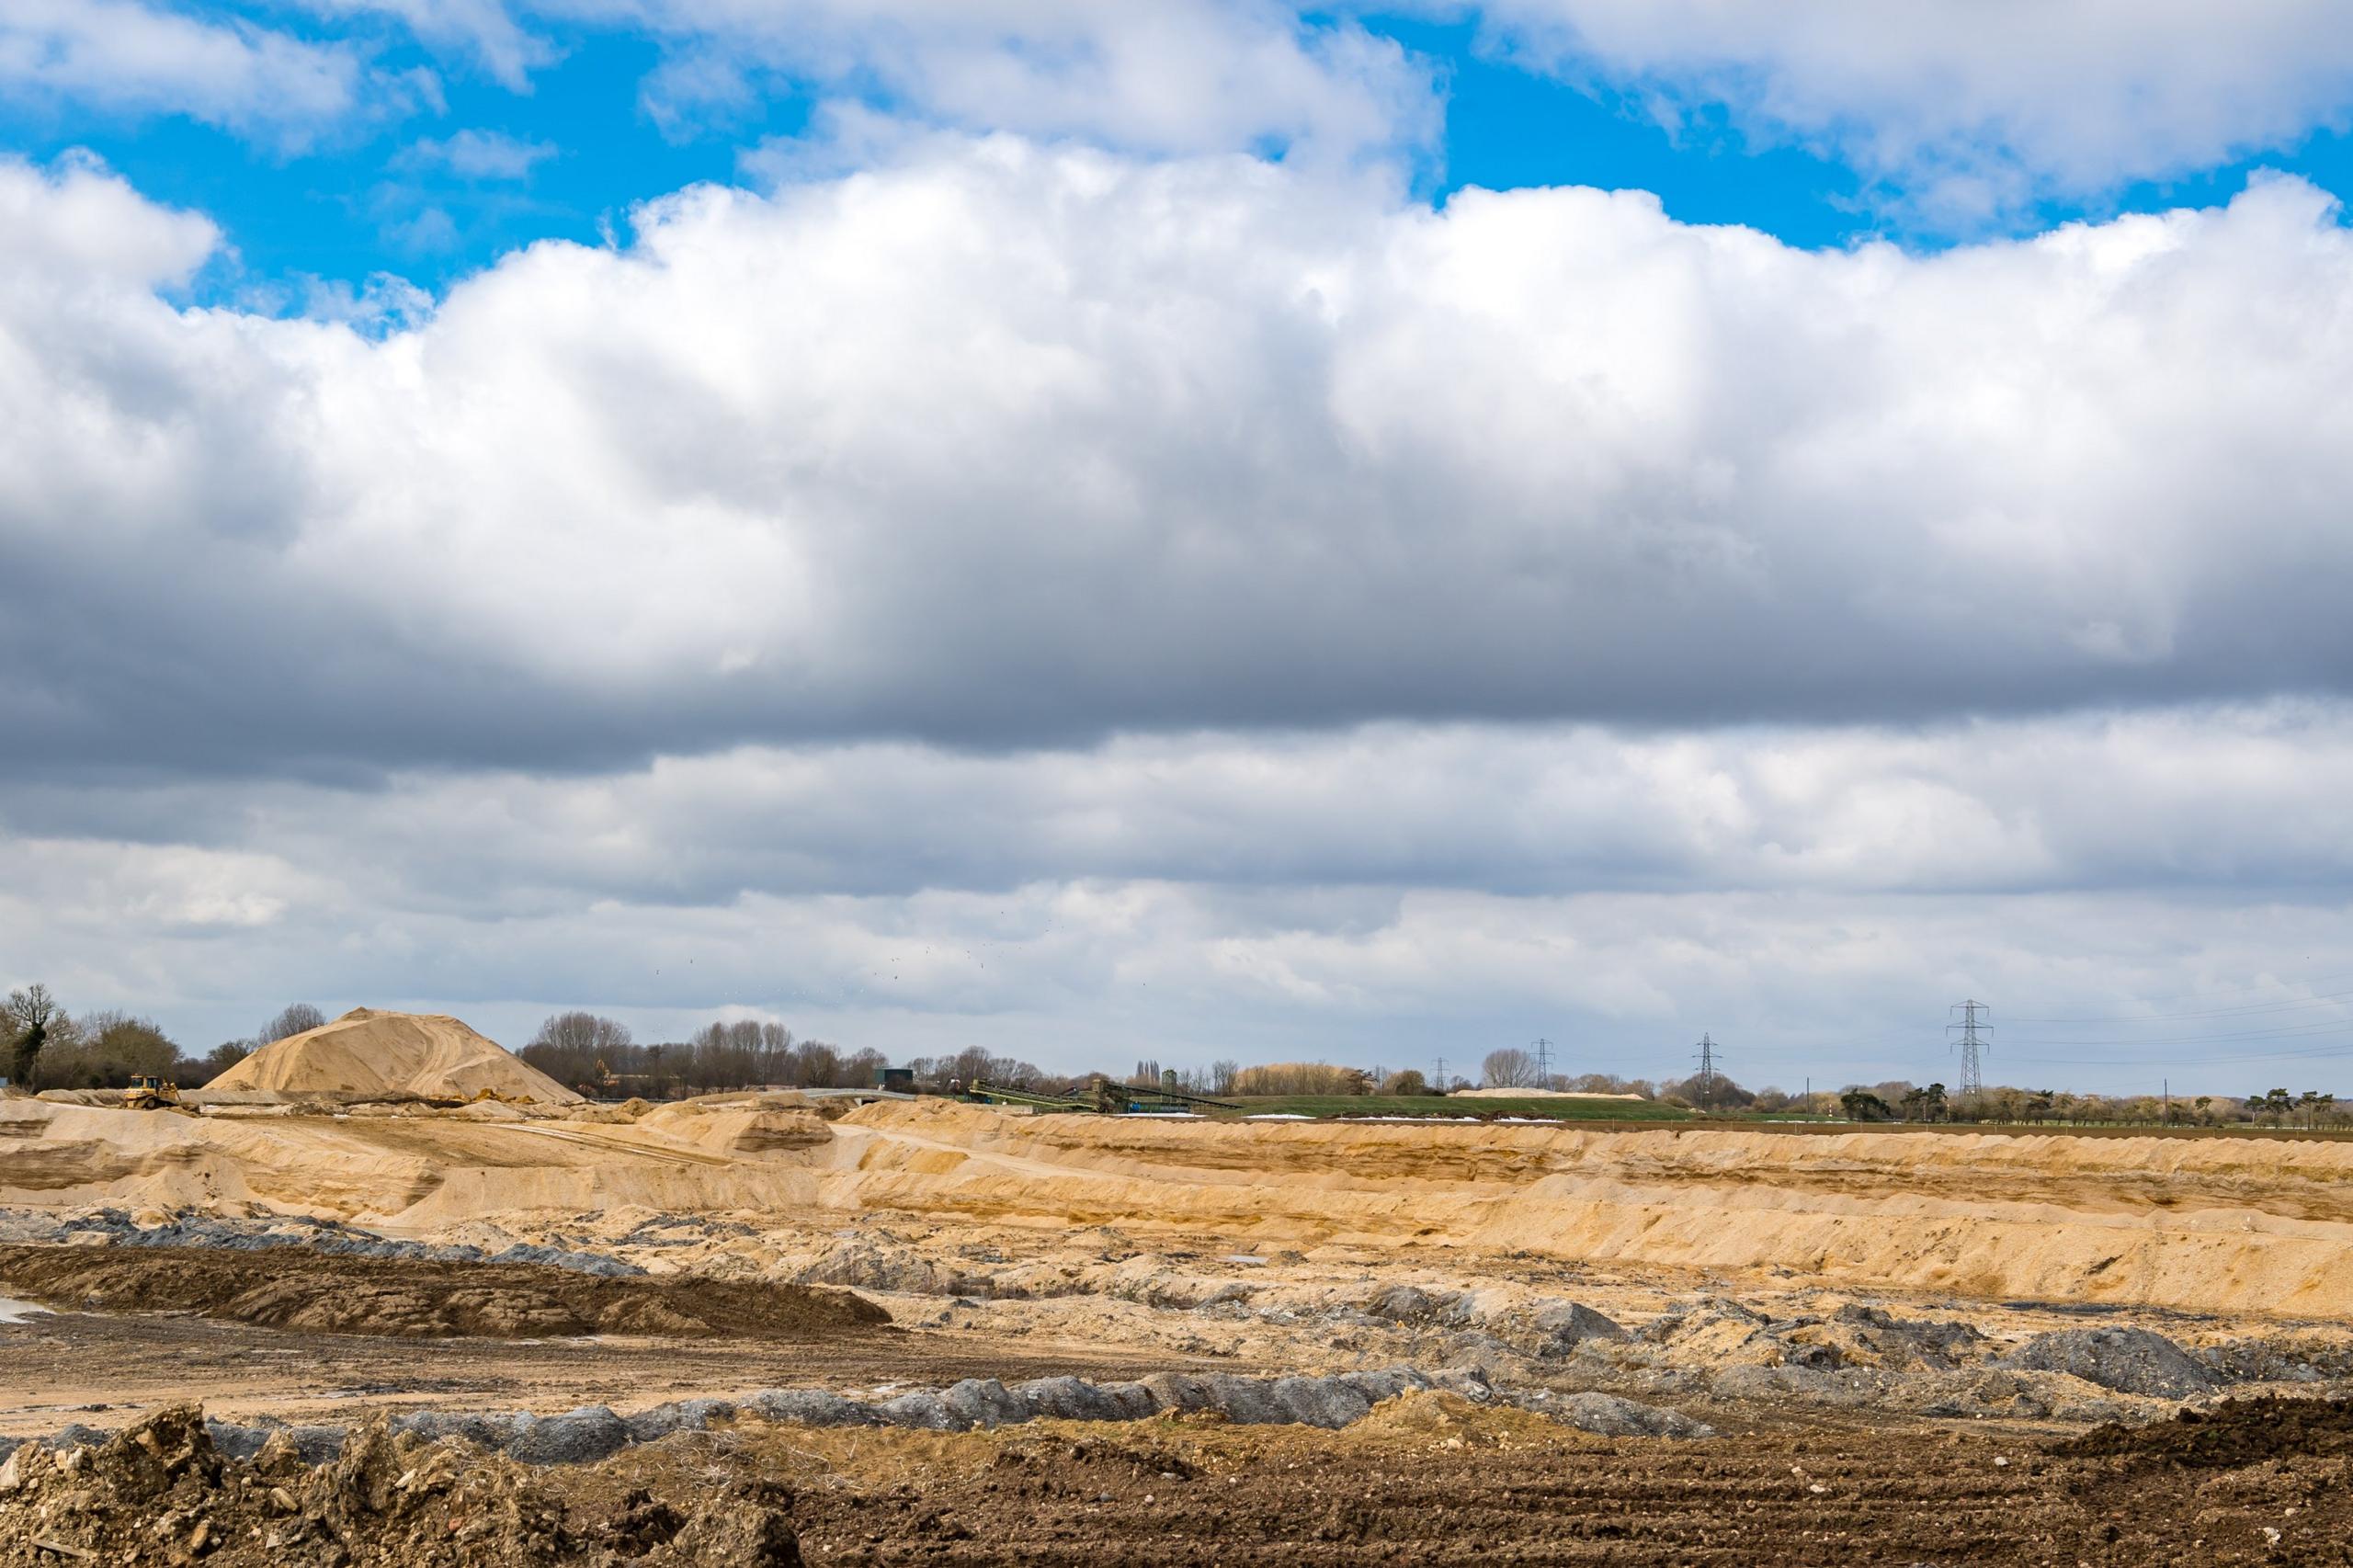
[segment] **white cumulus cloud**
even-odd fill
[[[1524,62],[1650,93],[1677,111],[1723,107],[1750,129],[1826,146],[1949,218],[1983,217],[2040,193],[2097,193],[2131,180],[2174,176],[2292,144],[2315,127],[2344,125],[2353,99],[2353,29],[2335,0],[2253,0],[2221,6],[2198,0],[1922,0],[1893,7],[1868,0],[1487,0],[1476,9],[1491,37]]]

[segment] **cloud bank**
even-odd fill
[[[2268,180],[2223,209],[2135,218],[1938,255],[1797,252],[1753,232],[1678,225],[1642,196],[1573,189],[1466,194],[1435,214],[1400,204],[1377,180],[1313,178],[1244,158],[1152,164],[997,138],[925,142],[904,165],[759,194],[702,187],[646,207],[625,250],[541,243],[456,288],[426,323],[372,341],[339,325],[176,307],[156,294],[203,263],[212,233],[87,167],[0,169],[10,248],[0,289],[0,556],[24,607],[0,629],[12,772],[111,767],[177,772],[497,766],[599,767],[736,744],[887,735],[981,748],[1077,743],[1118,732],[1415,721],[1842,722],[2347,691],[2353,631],[2335,608],[2353,558],[2339,510],[2353,462],[2341,435],[2353,389],[2353,240],[2310,187]]]

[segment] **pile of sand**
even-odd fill
[[[356,1008],[332,1022],[267,1046],[208,1084],[205,1096],[280,1099],[365,1099],[404,1095],[435,1098],[469,1098],[485,1090],[508,1100],[573,1104],[582,1097],[451,1017]]]

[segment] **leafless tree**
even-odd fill
[[[1517,1048],[1506,1048],[1487,1053],[1482,1063],[1482,1085],[1490,1088],[1517,1088],[1538,1086],[1539,1075],[1535,1061],[1526,1051]]]
[[[298,1003],[287,1006],[262,1027],[256,1036],[256,1047],[266,1046],[286,1038],[322,1027],[327,1020],[318,1006],[306,1003]]]

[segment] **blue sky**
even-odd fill
[[[641,29],[540,22],[545,60],[519,81],[503,82],[460,51],[427,46],[388,24],[338,30],[273,8],[255,9],[251,20],[319,45],[363,44],[371,67],[389,78],[426,77],[431,91],[393,112],[364,112],[288,137],[221,128],[171,108],[119,107],[31,92],[0,97],[0,142],[38,160],[88,149],[153,199],[205,211],[222,226],[236,259],[205,278],[206,297],[320,278],[358,287],[387,274],[432,290],[539,238],[594,244],[624,229],[633,205],[699,181],[746,182],[745,151],[809,131],[813,106],[860,83],[813,83],[781,71],[761,74],[755,91],[680,115],[658,115],[647,104],[647,83],[667,58],[663,40]],[[1903,179],[1854,167],[1833,139],[1742,126],[1722,105],[1686,105],[1677,124],[1663,124],[1641,82],[1546,70],[1494,39],[1484,19],[1371,13],[1357,24],[1408,51],[1443,104],[1440,133],[1393,153],[1416,197],[1437,203],[1467,184],[1497,189],[1574,184],[1651,191],[1683,222],[1747,224],[1799,247],[1839,246],[1879,236],[1927,250],[1994,234],[2027,234],[2075,219],[2227,201],[2260,168],[2295,173],[2340,198],[2353,188],[2353,152],[2342,131],[2316,125],[2260,152],[2150,179],[2120,179],[2094,189],[2040,194],[1992,216],[1954,222],[1905,209]],[[535,150],[518,173],[464,173],[418,149],[471,133]],[[861,100],[885,114],[923,116],[926,107],[870,85]],[[191,7],[188,14],[236,20],[236,7]],[[1310,14],[1303,27],[1336,26],[1330,14]]]
[[[2112,0],[1335,0],[1305,12],[1268,0],[19,0],[0,13],[0,988],[43,980],[74,1008],[130,1008],[204,1046],[300,1000],[451,1010],[510,1041],[561,1007],[608,1010],[651,1039],[745,1015],[902,1057],[983,1044],[1057,1066],[1301,1056],[1395,1065],[1552,1038],[1577,1069],[1678,1071],[1705,1030],[1752,1083],[1942,1076],[1949,1003],[1994,1004],[1996,1072],[2054,1086],[2245,1090],[2353,1059],[2341,954],[2353,947],[2353,39],[2336,0],[2168,7],[2119,28]]]

